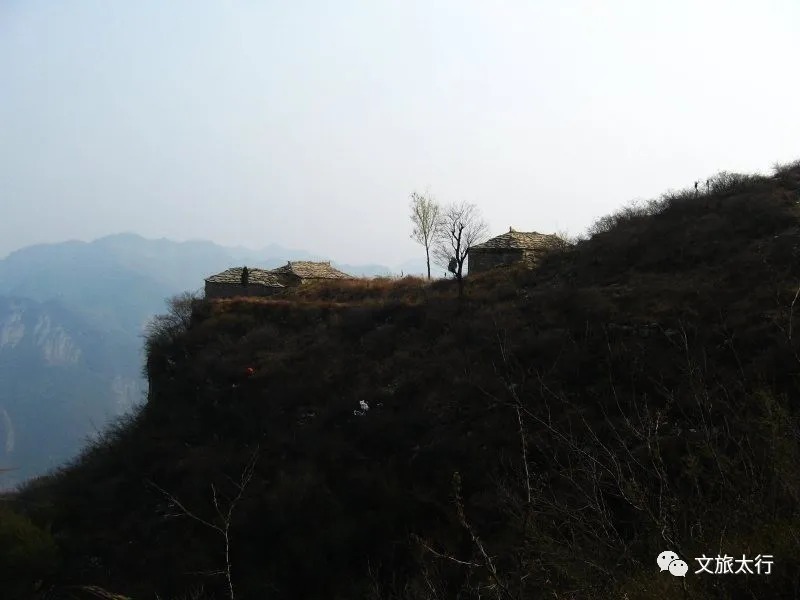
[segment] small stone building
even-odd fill
[[[556,235],[517,231],[510,227],[508,232],[472,247],[468,254],[468,267],[469,273],[477,273],[489,270],[496,267],[520,263],[524,263],[534,268],[541,255],[558,243],[559,239]]]
[[[267,270],[255,268],[248,268],[248,276],[246,285],[242,280],[243,267],[234,267],[205,279],[205,297],[209,299],[242,296],[269,296],[277,293],[286,288],[274,274]]]
[[[268,271],[274,276],[286,287],[296,286],[316,281],[338,279],[352,279],[352,276],[338,270],[331,266],[329,261],[323,262],[301,261],[288,261],[287,265]]]

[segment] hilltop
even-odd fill
[[[465,303],[459,303],[453,282],[410,278],[334,282],[298,288],[279,298],[178,302],[150,329],[145,369],[151,386],[148,401],[139,412],[116,425],[67,468],[31,483],[10,499],[29,550],[23,559],[0,548],[0,576],[14,577],[22,591],[36,579],[57,598],[71,585],[96,585],[136,598],[229,598],[232,584],[238,598],[598,598],[793,598],[800,575],[800,496],[798,419],[800,236],[800,163],[778,168],[774,176],[718,175],[702,191],[685,190],[599,220],[588,238],[554,251],[536,270],[504,269],[468,278]],[[773,554],[772,575],[695,576],[695,556]],[[655,556],[668,548],[687,560],[691,570],[685,580],[656,571]],[[230,583],[226,579],[226,538],[230,543]]]

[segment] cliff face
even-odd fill
[[[0,352],[16,349],[21,351],[23,346],[28,346],[25,350],[33,353],[36,357],[47,365],[76,365],[81,357],[81,352],[77,344],[67,333],[62,326],[54,324],[49,314],[36,311],[31,302],[9,299],[4,299],[3,305],[0,305]]]
[[[0,466],[16,468],[3,477],[2,484],[6,487],[43,472],[77,454],[94,422],[96,427],[101,426],[112,416],[120,414],[142,400],[142,384],[134,368],[115,370],[114,358],[126,357],[129,364],[137,360],[136,347],[130,347],[126,356],[125,349],[115,346],[114,335],[101,335],[77,315],[55,302],[40,303],[27,299],[0,297]],[[109,409],[108,397],[116,395],[116,405]]]
[[[680,194],[647,211],[627,211],[602,223],[591,239],[547,258],[537,271],[505,269],[470,278],[462,305],[449,281],[427,284],[420,280],[342,282],[300,287],[285,298],[221,301],[176,307],[147,341],[151,396],[142,411],[108,432],[70,470],[22,490],[17,504],[55,532],[65,557],[61,583],[92,583],[140,597],[177,597],[202,584],[208,597],[227,597],[225,574],[241,598],[417,598],[484,597],[500,589],[506,599],[576,594],[582,597],[681,598],[683,581],[655,572],[655,557],[667,547],[687,558],[714,554],[774,554],[774,575],[742,579],[686,576],[694,596],[703,598],[777,597],[790,592],[799,572],[797,405],[800,346],[793,301],[800,276],[797,210],[800,170],[790,168],[773,177],[724,180],[707,195]]]

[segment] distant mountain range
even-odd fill
[[[225,247],[206,241],[175,242],[166,239],[152,240],[128,232],[87,242],[70,241],[61,243],[35,245],[15,251],[0,261],[0,467],[16,467],[2,481],[7,487],[44,472],[75,455],[91,436],[113,418],[144,399],[145,383],[141,377],[143,327],[149,318],[163,311],[165,299],[184,291],[201,291],[205,277],[239,264],[272,269],[291,260],[321,260],[325,257],[272,244],[258,250]],[[406,262],[396,270],[379,264],[354,265],[332,262],[337,268],[357,276],[424,273],[424,260]]]

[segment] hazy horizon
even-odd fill
[[[429,189],[440,202],[467,201],[479,205],[494,236],[509,229],[580,233],[597,218],[631,200],[652,198],[723,170],[767,173],[773,163],[800,159],[800,120],[796,119],[795,24],[800,21],[800,5],[791,1],[610,2],[371,2],[219,3],[177,0],[169,3],[79,1],[66,4],[12,1],[0,4],[0,257],[27,245],[76,239],[86,241],[123,231],[178,241],[199,240],[258,249],[273,243],[331,257],[338,262],[396,265],[420,256],[421,249],[409,239],[408,196]]]
[[[347,262],[339,260],[334,256],[327,256],[302,247],[288,247],[273,243],[267,243],[259,247],[219,244],[213,240],[198,238],[183,240],[177,240],[166,237],[156,238],[142,235],[132,231],[120,231],[93,238],[81,240],[82,239],[71,238],[49,242],[38,242],[16,248],[0,256],[0,262],[18,251],[41,246],[55,246],[74,243],[89,244],[100,242],[109,238],[116,238],[130,236],[137,237],[148,242],[158,242],[165,241],[178,244],[214,244],[224,249],[232,251],[235,255],[239,253],[248,253],[248,260],[306,260],[305,255],[314,256],[313,260],[329,260],[336,263],[343,264]],[[383,266],[392,269],[398,269],[412,264],[416,268],[424,270],[425,257],[415,256],[395,264],[380,264],[363,261],[353,264],[353,266]],[[266,252],[261,256],[256,256],[261,252]],[[297,256],[302,254],[302,258]]]

